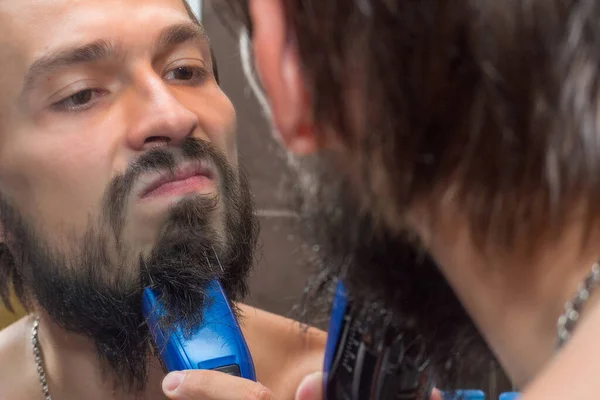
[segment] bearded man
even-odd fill
[[[232,303],[243,298],[257,236],[252,198],[237,158],[235,110],[216,80],[208,39],[185,2],[178,0],[82,0],[0,1],[0,85],[3,94],[0,104],[0,223],[2,242],[0,294],[7,304],[11,286],[31,314],[0,333],[0,397],[4,399],[165,399],[160,385],[164,374],[149,344],[149,332],[140,311],[142,290],[148,286],[160,292],[166,327],[177,321],[190,329],[200,325],[209,281],[219,280]],[[260,381],[282,397],[291,398],[302,375],[320,368],[324,334],[314,331],[304,335],[289,321],[239,304],[238,311]],[[206,370],[204,388],[217,387],[224,374]],[[270,393],[263,387],[248,383],[248,397]],[[173,390],[166,382],[164,391]]]

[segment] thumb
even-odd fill
[[[300,384],[296,392],[295,400],[323,400],[323,375],[320,371],[312,374],[305,377]]]
[[[433,391],[430,400],[443,400],[443,398],[441,392],[437,389],[433,389]]]

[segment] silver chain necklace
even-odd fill
[[[43,395],[44,395],[44,400],[53,400],[50,394],[45,372],[43,360],[40,347],[38,329],[39,331],[39,318],[36,317],[33,323],[31,334],[31,340],[33,351],[34,358]]]
[[[584,305],[589,298],[593,290],[597,287],[600,282],[600,264],[597,262],[592,266],[591,271],[581,284],[575,296],[564,304],[564,313],[558,318],[557,325],[557,333],[558,335],[557,348],[561,347],[569,340],[576,325],[579,320],[580,314]]]
[[[558,349],[570,338],[577,323],[579,321],[580,313],[585,303],[589,298],[592,291],[597,287],[600,282],[600,263],[595,263],[592,267],[591,271],[582,283],[576,295],[571,300],[566,302],[564,308],[564,312],[558,319],[557,325]],[[33,323],[31,334],[31,341],[37,370],[42,392],[45,400],[52,400],[49,390],[39,340],[39,318],[36,318]]]

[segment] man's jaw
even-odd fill
[[[18,244],[15,250],[21,257],[15,270],[24,276],[22,284],[31,300],[37,302],[63,331],[76,334],[93,342],[96,352],[90,357],[98,362],[122,390],[140,391],[153,380],[148,380],[149,364],[148,334],[139,308],[142,288],[152,285],[162,291],[167,316],[166,323],[183,321],[186,327],[199,325],[205,297],[203,289],[212,279],[220,279],[227,294],[233,300],[239,300],[246,292],[246,280],[252,261],[257,232],[247,181],[229,166],[226,159],[205,143],[190,141],[182,146],[181,153],[159,149],[141,156],[131,164],[123,174],[114,178],[103,197],[102,216],[99,221],[90,221],[89,229],[73,242],[71,251],[63,251],[53,246],[14,209],[0,210]],[[138,191],[171,171],[171,179],[184,177],[177,174],[183,166],[193,165],[197,174],[207,173],[200,169],[200,162],[207,162],[215,171],[213,176],[218,195],[200,195],[156,196],[153,201],[139,205]],[[139,233],[152,235],[150,249],[141,252]],[[219,227],[212,220],[218,217],[222,220]],[[40,335],[44,336],[44,328],[41,324]],[[60,357],[66,356],[60,348]],[[222,237],[232,238],[225,242]],[[82,396],[61,396],[78,398]]]

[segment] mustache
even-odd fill
[[[129,164],[128,168],[122,173],[113,178],[106,191],[102,203],[104,213],[116,238],[120,237],[123,230],[125,206],[127,200],[131,195],[136,182],[142,174],[150,172],[165,172],[174,173],[179,164],[186,161],[202,161],[215,168],[220,179],[225,182],[232,182],[235,178],[224,154],[207,141],[187,136],[178,147],[163,147],[155,148],[143,154],[137,159]],[[223,185],[225,190],[230,186]]]

